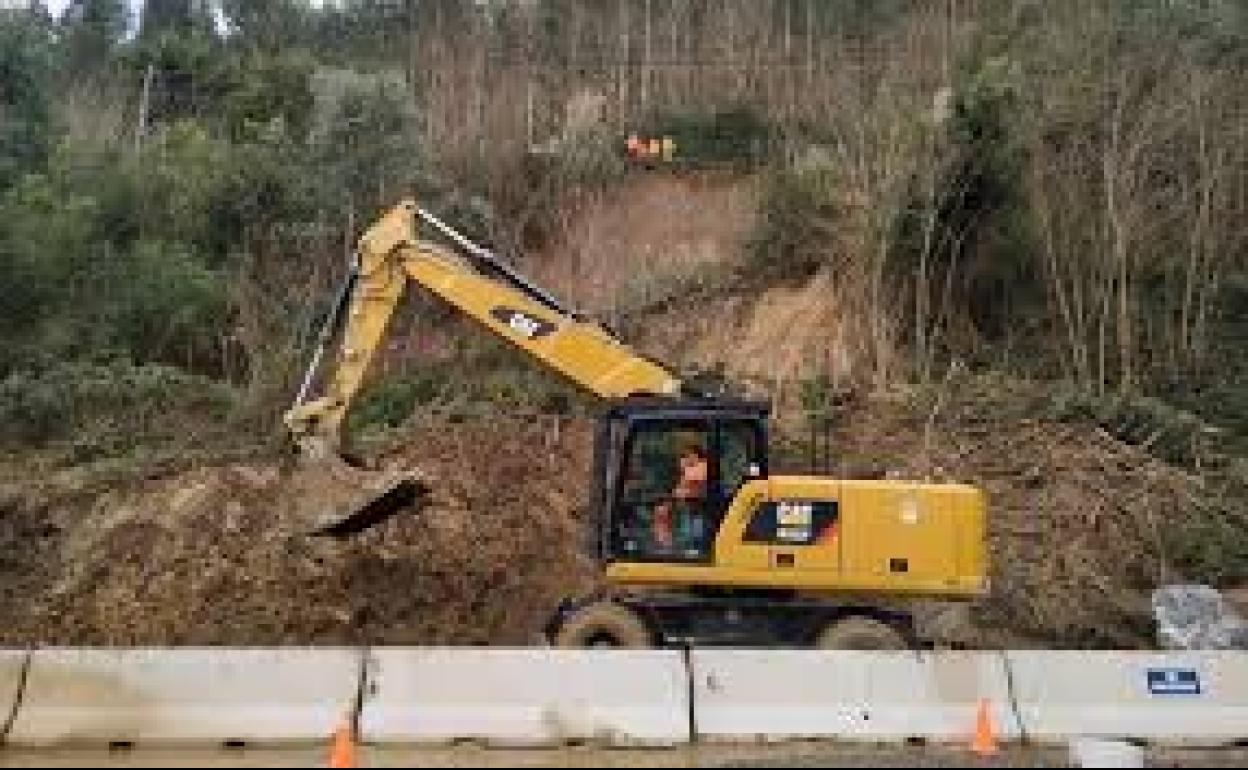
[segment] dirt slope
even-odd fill
[[[617,187],[567,209],[561,218],[562,226],[552,244],[523,267],[542,285],[585,311],[610,319],[621,307],[657,281],[699,270],[710,270],[737,257],[752,231],[756,220],[757,198],[756,182],[751,178],[727,173],[675,175],[660,171],[632,175]]]

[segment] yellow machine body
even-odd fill
[[[708,563],[683,563],[615,561],[606,567],[607,580],[616,585],[712,586],[789,589],[805,592],[858,592],[939,597],[974,597],[985,591],[985,497],[979,489],[961,484],[928,484],[887,480],[840,480],[795,476],[778,476],[746,483],[732,500],[714,538]],[[765,502],[775,504],[791,535],[788,542],[782,538],[748,538],[749,522],[763,512]],[[836,520],[812,543],[803,531],[813,527],[809,505],[813,503],[837,505]]]

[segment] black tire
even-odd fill
[[[638,649],[654,647],[654,637],[645,623],[635,612],[617,602],[601,601],[584,607],[565,621],[555,634],[553,642],[555,647],[568,648],[612,647]]]
[[[894,627],[881,621],[868,617],[855,615],[842,618],[831,623],[821,631],[815,641],[814,646],[821,649],[867,650],[903,650],[911,648],[908,640]]]

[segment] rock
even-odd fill
[[[1165,649],[1248,649],[1248,623],[1217,590],[1205,585],[1170,585],[1154,590],[1152,604],[1157,626],[1158,643]]]

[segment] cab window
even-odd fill
[[[758,444],[758,432],[754,423],[748,422],[727,422],[720,425],[720,458],[719,491],[722,498],[731,499],[743,483],[760,474],[759,459],[761,455]]]
[[[620,551],[641,558],[700,560],[707,555],[710,538],[708,508],[709,484],[711,480],[711,434],[707,422],[691,421],[641,424],[635,428],[629,448],[620,496],[619,521]]]

